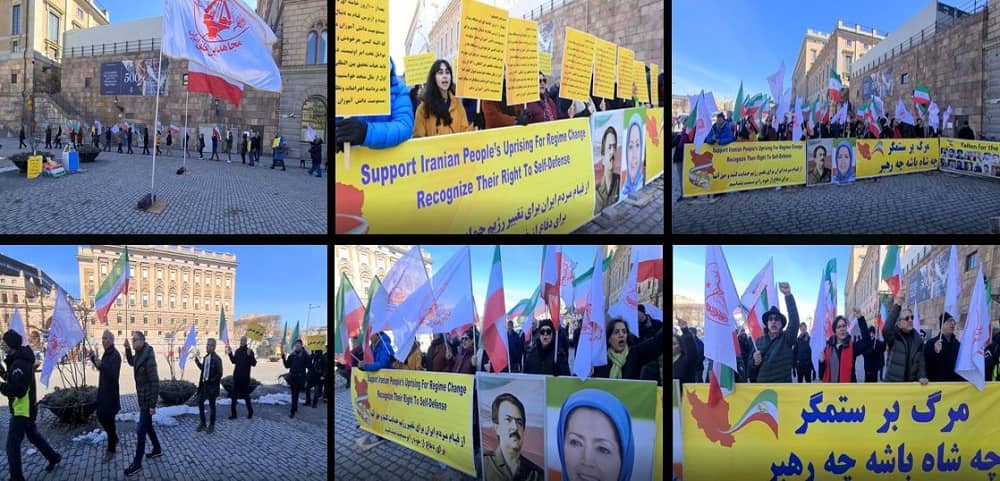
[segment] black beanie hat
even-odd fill
[[[939,329],[943,326],[943,322],[944,322],[949,319],[950,319],[954,320],[953,316],[949,313],[945,311],[939,318]]]
[[[777,306],[771,306],[770,310],[761,315],[761,319],[762,323],[766,326],[768,317],[773,314],[778,316],[782,324],[782,330],[787,324],[787,320],[785,316],[780,312]]]
[[[646,311],[644,305],[642,304],[638,304],[638,311],[644,313],[644,315]]]
[[[12,349],[18,349],[20,346],[21,348],[22,338],[20,334],[13,330],[9,330],[3,334],[3,342],[8,345]]]

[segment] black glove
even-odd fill
[[[525,110],[517,117],[516,122],[517,124],[522,126],[527,125],[532,116],[531,111]]]
[[[357,145],[363,144],[367,133],[367,124],[352,118],[347,118],[336,123],[336,128],[335,133],[337,143],[346,142]]]
[[[335,144],[336,148],[335,153],[343,152],[344,150],[344,145],[342,142],[338,142]]]

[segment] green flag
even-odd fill
[[[732,115],[732,120],[733,124],[738,125],[742,119],[743,105],[743,85],[742,80],[739,89],[738,95],[734,104],[734,109]]]
[[[284,353],[284,346],[286,346],[287,334],[287,322],[284,323],[283,331],[283,335],[281,343],[281,347]]]
[[[288,339],[288,343],[286,346],[290,352],[294,346],[294,343],[298,340],[300,335],[299,326],[299,321],[297,321],[291,337]]]
[[[365,363],[370,363],[374,362],[373,355],[370,345],[370,309],[372,305],[372,299],[381,286],[379,278],[375,276],[372,281],[369,288],[367,298],[365,305],[366,306],[360,335],[362,342]]]

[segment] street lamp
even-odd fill
[[[311,313],[311,310],[321,307],[320,305],[316,305],[310,304],[308,305],[307,314],[307,321],[306,330],[308,330],[309,326],[309,317]]]

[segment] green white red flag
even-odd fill
[[[836,102],[840,102],[840,94],[842,89],[842,85],[841,78],[834,69],[830,69],[829,90],[829,98]]]
[[[95,310],[100,321],[107,324],[107,314],[118,295],[123,293],[127,294],[128,290],[130,275],[127,246],[123,250],[122,254],[113,266],[111,271],[105,279],[95,297]]]
[[[897,296],[900,290],[901,286],[900,254],[898,245],[890,245],[887,249],[886,258],[883,264],[881,274],[881,279],[886,282],[890,289],[893,297]]]

